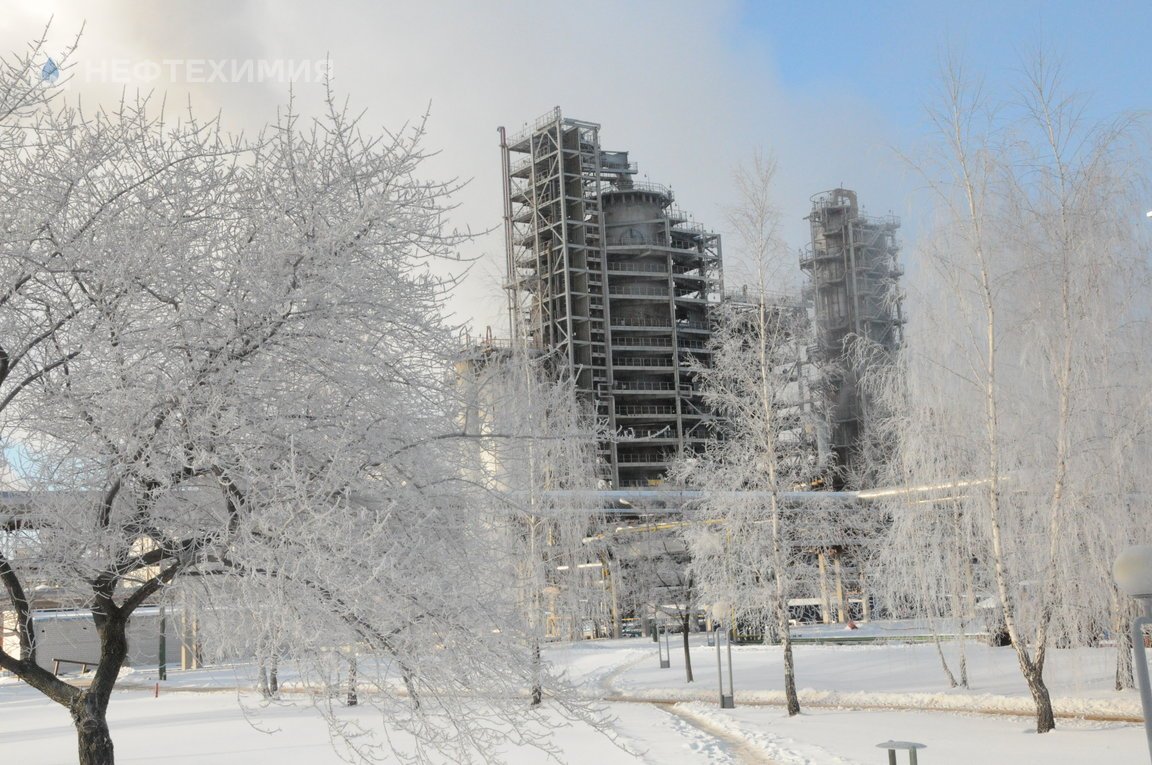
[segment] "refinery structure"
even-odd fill
[[[602,149],[597,124],[564,117],[557,107],[514,138],[500,132],[504,174],[507,277],[514,340],[547,354],[557,373],[571,377],[581,398],[593,404],[600,420],[621,437],[604,442],[599,450],[604,479],[615,488],[658,487],[668,463],[678,452],[703,448],[709,416],[686,368],[690,357],[707,355],[712,305],[719,301],[722,290],[720,237],[696,224],[677,208],[670,188],[638,179],[637,167],[626,152]]]
[[[869,416],[869,403],[858,383],[866,365],[886,362],[901,344],[904,319],[898,281],[903,272],[898,262],[899,245],[895,234],[900,224],[895,216],[871,217],[861,214],[855,191],[839,188],[813,196],[810,216],[811,241],[800,257],[800,266],[809,279],[804,291],[814,318],[808,361],[817,368],[823,395],[819,407],[824,416],[826,444],[836,468],[832,480],[834,486],[859,488]]]
[[[617,490],[660,488],[669,462],[679,453],[700,450],[715,427],[687,366],[692,359],[708,361],[712,328],[720,301],[754,304],[779,297],[724,292],[720,236],[698,225],[677,207],[671,189],[642,179],[627,151],[602,148],[599,124],[565,117],[558,106],[512,137],[500,128],[509,314],[514,343],[546,357],[555,376],[567,378],[614,437],[603,442],[598,451],[602,485]],[[803,404],[812,434],[813,463],[831,466],[824,488],[860,488],[870,406],[858,383],[866,365],[886,362],[901,344],[904,320],[898,287],[898,218],[864,216],[854,191],[838,188],[814,196],[809,217],[811,237],[798,262],[808,281],[803,292],[808,336],[795,373],[807,391]]]

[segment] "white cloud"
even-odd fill
[[[47,8],[41,4],[22,6],[0,30],[0,43],[10,50],[32,38],[53,12],[53,44],[62,45],[88,15],[77,64],[112,57],[300,60],[330,58],[338,91],[364,110],[368,125],[395,128],[431,109],[428,145],[441,151],[427,166],[434,176],[473,179],[461,194],[454,224],[477,231],[499,227],[502,210],[497,125],[513,130],[558,104],[568,116],[602,123],[601,139],[608,149],[628,149],[644,174],[675,189],[680,204],[707,225],[726,233],[724,209],[733,203],[731,169],[758,148],[775,153],[779,164],[778,203],[786,217],[785,234],[794,248],[804,244],[809,195],[842,184],[859,191],[862,203],[878,214],[907,204],[907,180],[888,146],[896,132],[869,104],[854,96],[849,87],[822,86],[818,92],[792,92],[780,84],[767,43],[758,49],[732,45],[740,7],[734,3],[665,2],[552,4],[519,0],[503,3],[242,3],[220,2],[88,4],[75,0]],[[252,130],[269,121],[288,93],[284,83],[172,83],[167,85],[169,104],[189,99],[199,114],[222,110],[227,125]],[[478,238],[463,254],[480,258],[452,304],[460,318],[474,320],[478,330],[504,320],[502,240],[498,231]],[[78,82],[88,100],[118,98],[121,85]],[[297,91],[303,106],[318,105],[318,86],[301,85]],[[729,237],[724,254],[730,262],[739,261],[738,244]],[[820,51],[813,51],[813,66],[819,66]]]

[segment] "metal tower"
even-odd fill
[[[860,460],[866,434],[869,403],[858,386],[865,364],[880,363],[901,346],[904,318],[897,282],[903,272],[897,261],[899,247],[895,236],[900,220],[894,216],[875,218],[860,215],[855,192],[839,188],[815,195],[810,215],[811,243],[801,254],[800,265],[810,279],[804,291],[815,316],[814,344],[809,350],[809,358],[822,368],[829,444],[839,472],[835,484],[850,483],[862,468]],[[867,350],[860,342],[867,341]]]
[[[511,322],[516,340],[533,344],[552,356],[557,374],[571,375],[579,394],[592,401],[617,438],[601,446],[606,478],[617,488],[659,486],[668,462],[680,449],[702,448],[706,414],[686,367],[688,356],[708,353],[709,306],[718,301],[722,289],[720,237],[696,225],[674,206],[670,188],[635,180],[637,169],[624,151],[601,150],[598,124],[565,118],[557,107],[511,139],[500,129],[504,176],[507,277]]]

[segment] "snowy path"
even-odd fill
[[[211,763],[215,765],[250,765],[253,761],[292,765],[325,765],[343,762],[331,745],[325,724],[308,703],[263,705],[248,697],[242,711],[235,692],[207,692],[200,688],[197,692],[169,691],[156,698],[144,691],[117,692],[110,711],[119,762]],[[553,739],[569,763],[594,762],[600,765],[777,765],[745,741],[681,710],[667,710],[659,705],[612,703],[607,708],[615,720],[608,736],[585,725],[558,720]],[[75,761],[74,733],[67,713],[25,689],[5,686],[0,694],[0,748],[6,760],[31,765],[72,765]],[[509,748],[504,753],[514,765],[543,765],[554,762],[543,752],[527,747]],[[370,709],[341,710],[342,717],[380,726]],[[394,742],[405,745],[402,736]],[[387,756],[383,762],[398,762]]]
[[[659,669],[656,645],[638,640],[554,644],[547,649],[548,660],[567,671],[571,684],[588,700],[602,703],[611,719],[600,725],[552,716],[552,742],[562,763],[606,765],[867,765],[885,760],[875,743],[889,738],[919,741],[929,746],[922,759],[935,765],[970,765],[974,762],[1043,762],[1047,765],[1082,765],[1086,762],[1144,762],[1147,757],[1142,726],[1109,720],[1138,718],[1138,699],[1134,693],[1111,691],[1114,655],[1109,651],[1058,652],[1052,657],[1051,680],[1058,706],[1066,711],[1056,731],[1037,737],[1030,716],[1011,713],[1027,700],[1010,652],[969,645],[971,690],[942,688],[938,660],[931,646],[901,644],[845,647],[798,646],[803,714],[789,718],[781,707],[779,649],[745,645],[734,652],[737,709],[718,709],[715,652],[704,645],[693,645],[694,683],[686,684],[680,652],[673,652],[671,669]],[[253,691],[253,667],[239,664],[171,674],[154,699],[155,670],[140,669],[125,676],[110,713],[119,761],[251,765],[253,761],[292,765],[334,765],[342,760],[331,748],[328,729],[302,693],[286,692],[284,702],[265,705]],[[75,762],[74,736],[67,713],[21,685],[0,680],[0,753],[25,765],[70,765]],[[404,747],[408,740],[368,707],[352,709],[336,708],[338,718],[357,722]],[[543,751],[510,742],[500,747],[511,765],[555,763]]]
[[[682,705],[656,704],[659,708],[676,717],[685,724],[717,740],[719,750],[726,753],[724,763],[734,761],[747,765],[777,765],[775,761],[768,759],[765,753],[756,747],[745,737],[715,724],[703,716]]]
[[[657,699],[631,698],[616,686],[617,679],[650,658],[650,650],[633,648],[607,672],[598,677],[598,686],[610,709],[617,714],[624,706],[652,705],[676,720],[674,727],[677,736],[692,741],[690,748],[694,753],[706,755],[708,763],[748,765],[802,765],[820,762],[849,762],[837,758],[817,759],[795,758],[795,741],[783,745],[773,737],[762,734],[751,734],[732,724],[724,717],[717,719],[711,716],[703,704],[687,704],[672,700],[664,701]],[[616,729],[627,736],[626,728],[622,727],[618,718]],[[786,755],[786,760],[776,759],[772,756]]]
[[[609,713],[614,716],[613,730],[637,752],[638,761],[650,765],[666,765],[670,763],[700,765],[774,765],[765,759],[747,759],[735,754],[738,742],[730,741],[661,705],[649,704],[612,703],[607,706]]]
[[[638,699],[626,701],[614,701],[622,695],[614,685],[617,678],[649,657],[650,651],[634,651],[635,656],[628,655],[613,669],[599,678],[599,686],[605,699],[612,699],[610,706],[615,712],[625,704],[648,704],[664,712],[674,720],[672,727],[676,736],[691,741],[689,748],[692,752],[707,757],[706,762],[721,765],[736,763],[740,765],[779,765],[773,760],[768,759],[765,753],[752,745],[747,738],[715,724],[680,704]],[[615,727],[623,734],[628,734],[618,721]],[[668,761],[662,759],[653,761],[663,763]]]

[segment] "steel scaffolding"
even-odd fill
[[[866,364],[881,363],[901,346],[904,320],[898,281],[903,272],[898,263],[899,246],[895,234],[901,223],[895,216],[867,217],[860,213],[855,192],[840,188],[814,195],[810,214],[811,242],[801,254],[800,265],[809,278],[804,294],[814,314],[814,343],[809,349],[809,358],[821,368],[829,446],[837,466],[836,485],[851,485],[864,467],[861,461],[867,433],[869,403],[858,382]]]
[[[636,180],[637,168],[624,151],[604,151],[599,144],[599,124],[566,118],[555,108],[513,138],[500,131],[504,174],[507,287],[514,338],[532,343],[551,355],[557,374],[568,375],[617,437],[600,445],[606,478],[616,488],[659,486],[669,461],[679,450],[702,448],[707,415],[687,368],[690,355],[706,354],[710,327],[709,310],[722,293],[720,237],[694,223],[674,207],[670,188]]]

